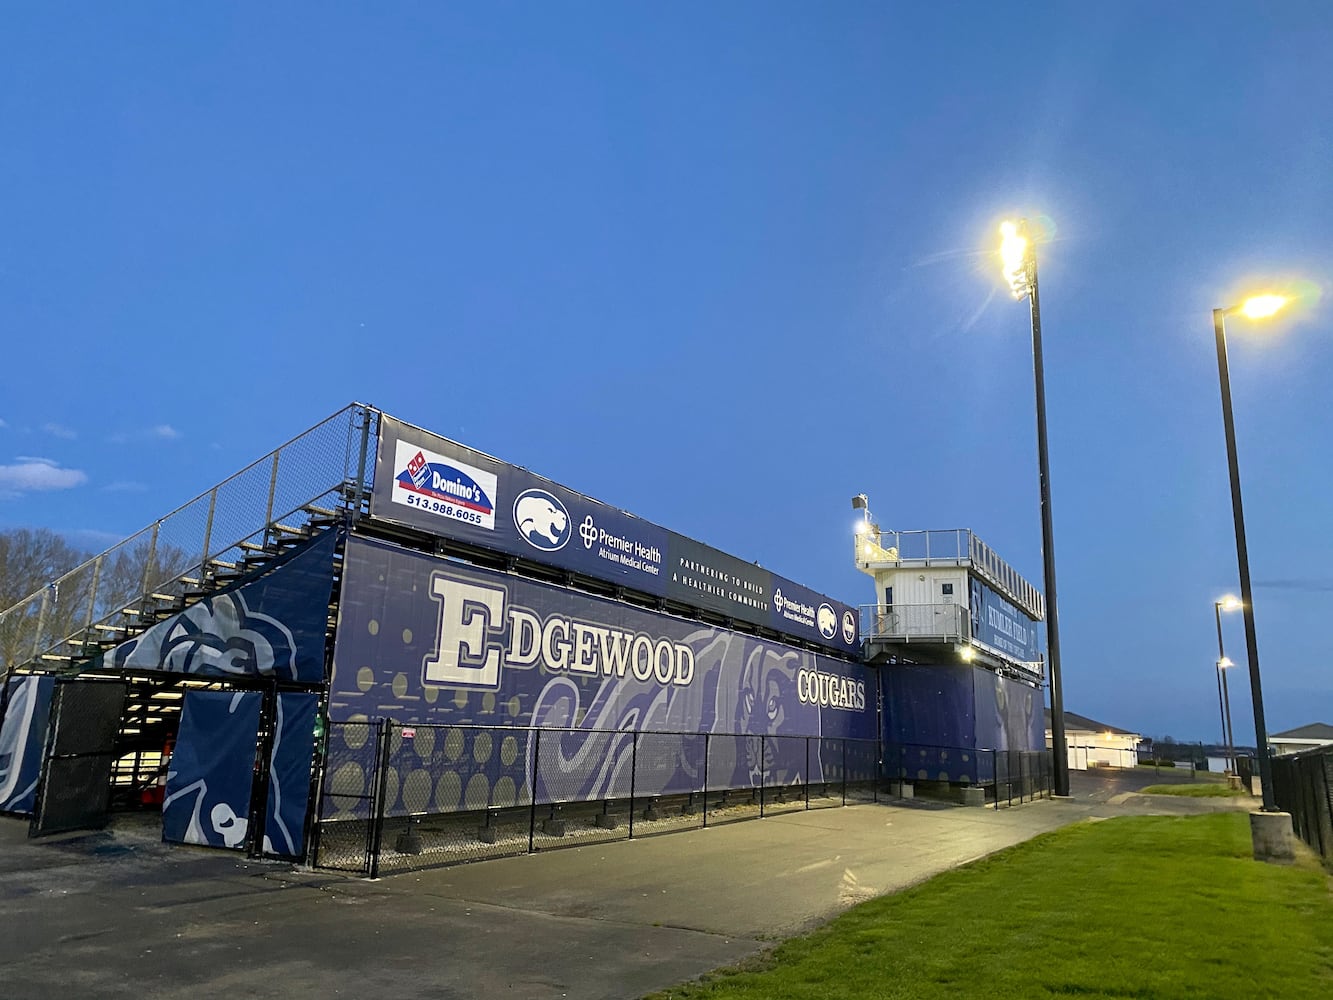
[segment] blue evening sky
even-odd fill
[[[1054,231],[1040,258],[1067,708],[1147,735],[1218,739],[1212,600],[1237,584],[1210,312],[1259,279],[1333,281],[1333,7],[1325,2],[1194,3],[283,4],[6,4],[0,44],[0,527],[48,526],[96,549],[145,525],[355,398],[857,604],[875,600],[870,581],[851,565],[851,495],[864,491],[885,528],[971,527],[1036,584],[1042,580],[1028,311],[1002,290],[992,249],[1006,214],[1049,217]],[[1269,731],[1333,719],[1333,674],[1323,630],[1333,616],[1329,309],[1308,304],[1294,321],[1230,326],[1235,394]],[[1251,739],[1248,686],[1234,672],[1237,738]],[[1226,623],[1229,654],[1244,660],[1239,615]]]

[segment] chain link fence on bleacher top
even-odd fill
[[[18,668],[61,669],[98,648],[137,631],[153,611],[204,585],[210,576],[225,572],[244,560],[248,546],[262,545],[271,526],[291,517],[303,523],[322,510],[334,515],[357,508],[368,494],[375,464],[378,411],[353,403],[183,506],[71,571],[9,609],[0,609],[0,676]]]

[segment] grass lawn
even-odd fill
[[[905,892],[864,903],[813,934],[786,942],[749,967],[717,971],[708,980],[653,995],[657,998],[837,1000],[898,998],[953,1000],[1049,997],[1240,1000],[1277,996],[1303,1000],[1333,997],[1333,903],[1329,877],[1313,861],[1280,867],[1253,862],[1247,814],[1224,813],[1197,817],[1127,817],[1069,827],[936,878]]]
[[[1139,791],[1144,794],[1172,795],[1190,797],[1232,797],[1249,794],[1242,789],[1235,789],[1223,784],[1210,783],[1206,784],[1198,783],[1186,784],[1163,784],[1146,786]]]

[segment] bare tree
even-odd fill
[[[177,578],[196,566],[198,557],[173,544],[141,534],[123,542],[92,560],[51,531],[21,529],[0,534],[0,671],[7,671],[45,652],[56,650],[64,640],[79,636],[88,625],[116,618],[123,609],[137,606],[148,593],[181,595],[186,586]]]
[[[9,668],[29,656],[37,636],[42,602],[40,595],[45,588],[53,587],[56,581],[87,559],[87,554],[71,545],[61,536],[47,529],[21,529],[0,530],[0,664]],[[86,590],[86,583],[71,580],[62,601],[48,600],[48,615],[53,607],[57,609],[48,625],[53,630],[62,626],[58,616],[68,616],[67,608],[72,608],[82,595],[86,607],[87,594],[76,594],[80,587]],[[47,632],[48,622],[41,622],[41,631]]]
[[[88,554],[70,545],[63,537],[48,529],[31,529],[21,528],[0,531],[0,610],[9,608],[87,560]]]

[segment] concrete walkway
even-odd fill
[[[4,996],[32,1000],[96,998],[375,997],[398,998],[633,998],[755,954],[775,940],[825,921],[845,908],[1083,818],[1137,812],[1189,813],[1215,808],[1213,803],[1136,795],[1135,787],[1079,779],[1071,801],[1041,801],[999,810],[905,802],[790,813],[722,827],[394,876],[375,883],[157,843],[155,826],[130,827],[56,841],[27,842],[25,823],[0,818],[0,977]]]

